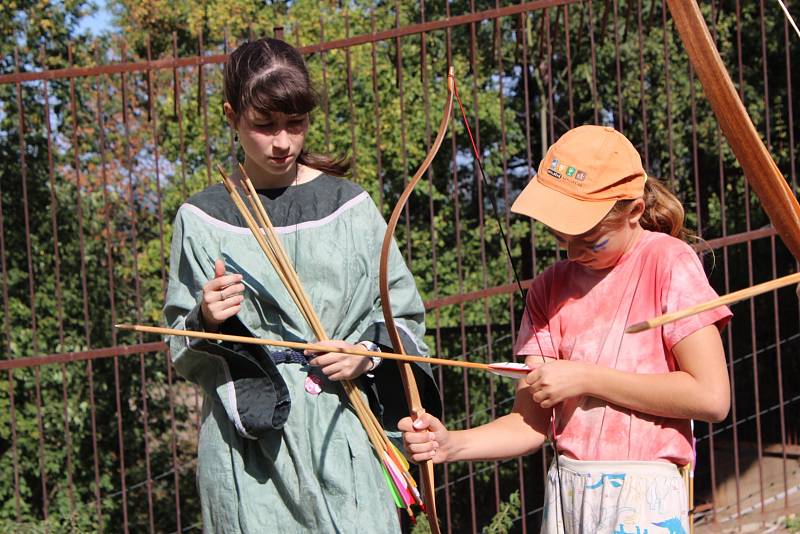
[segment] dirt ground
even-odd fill
[[[696,534],[713,533],[768,533],[791,532],[800,533],[800,450],[796,445],[787,448],[785,461],[782,446],[766,446],[762,451],[760,461],[757,448],[744,443],[739,446],[738,485],[732,457],[722,453],[717,456],[716,521],[707,513],[700,512],[695,528]],[[698,496],[694,504],[702,509],[702,502],[711,502],[711,496]]]

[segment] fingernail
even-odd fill
[[[429,432],[428,435],[428,439],[432,441],[435,440],[435,434],[431,432]]]
[[[421,420],[418,419],[414,421],[412,426],[417,429],[425,428],[423,423]]]

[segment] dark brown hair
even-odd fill
[[[645,206],[640,222],[641,226],[647,230],[665,233],[685,241],[696,240],[696,236],[684,227],[685,213],[682,205],[678,199],[667,187],[664,183],[657,179],[649,176],[645,182],[643,199]],[[633,200],[620,200],[614,206],[609,213],[599,225],[617,226],[630,211]]]
[[[250,109],[258,113],[267,115],[276,112],[288,114],[308,114],[317,106],[317,96],[311,84],[309,74],[302,56],[295,48],[281,40],[269,38],[263,38],[242,45],[232,52],[225,64],[224,73],[224,97],[233,110],[235,123],[238,123],[243,114]],[[304,147],[299,157],[298,162],[326,173],[342,177],[349,171],[351,163],[348,157],[335,157],[310,153]]]

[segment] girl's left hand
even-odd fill
[[[359,357],[335,352],[335,349],[330,352],[323,353],[315,351],[306,350],[304,353],[307,357],[316,356],[308,362],[310,365],[319,366],[324,374],[332,381],[352,380],[363,374],[371,369],[373,364],[371,359],[367,357]],[[333,349],[338,348],[353,349],[357,349],[361,348],[341,340],[327,340],[315,342],[315,344],[329,346]]]
[[[586,394],[586,388],[593,365],[584,362],[565,360],[552,360],[547,363],[527,363],[534,370],[525,377],[525,382],[529,385],[533,400],[543,408],[550,408],[569,398]]]

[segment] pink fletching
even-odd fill
[[[507,362],[501,362],[489,364],[489,368],[492,373],[502,376],[513,378],[523,378],[533,370],[523,363]]]

